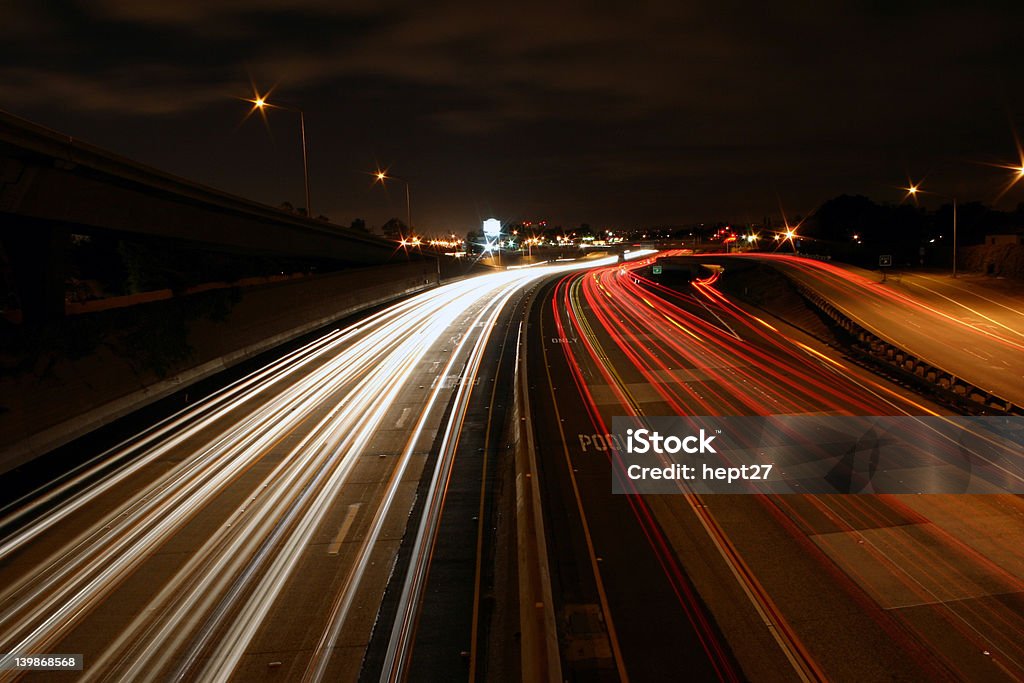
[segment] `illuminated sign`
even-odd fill
[[[486,236],[491,238],[498,237],[501,231],[501,224],[499,220],[494,218],[490,218],[483,221],[483,231]]]

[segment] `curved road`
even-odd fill
[[[39,680],[355,680],[404,536],[415,543],[381,678],[402,678],[458,439],[494,325],[508,304],[537,279],[565,269],[593,266],[591,262],[497,273],[454,283],[409,299],[321,337],[141,433],[0,510],[0,653],[84,653],[84,672],[29,674]],[[409,523],[420,480],[429,481],[422,517]],[[0,671],[2,681],[19,672]]]
[[[711,278],[677,293],[645,278],[641,263],[566,276],[550,292],[547,307],[537,313],[535,343],[546,361],[531,378],[533,391],[547,399],[537,412],[554,416],[537,428],[546,485],[562,489],[549,502],[552,547],[565,588],[563,641],[605,645],[598,656],[577,659],[576,668],[626,680],[662,680],[666,676],[713,680],[1019,680],[1024,674],[1024,530],[1019,523],[1024,507],[1017,496],[770,496],[712,495],[624,496],[611,494],[612,450],[603,439],[615,415],[763,415],[772,414],[929,415],[945,411],[856,367],[830,357],[821,344],[778,321],[764,319],[725,297]],[[573,627],[579,603],[597,605],[599,630]]]
[[[643,265],[591,262],[500,273],[446,285],[326,334],[0,508],[0,652],[83,653],[84,672],[24,674],[29,680],[402,680],[511,677],[485,661],[509,642],[481,641],[487,619],[503,610],[487,592],[486,566],[505,538],[486,483],[502,465],[498,420],[508,397],[510,350],[523,320],[530,397],[563,673],[573,680],[664,680],[666,675],[694,680],[1011,680],[1024,677],[1024,504],[1012,496],[612,496],[610,451],[603,437],[614,415],[940,414],[945,411],[840,360],[797,330],[754,314],[718,291],[712,278],[678,293],[643,278]],[[830,269],[776,257],[791,268],[850,295],[851,281]],[[865,304],[899,321],[903,299],[879,293]],[[1020,328],[978,331],[993,344],[1015,344]],[[917,301],[914,315],[937,315]]]

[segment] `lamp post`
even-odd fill
[[[941,195],[937,193],[929,192],[929,194],[933,194],[940,197],[945,197],[952,200],[952,270],[951,277],[956,278],[958,273],[957,266],[957,246],[958,240],[957,227],[957,198],[951,195],[949,196]],[[911,183],[909,187],[904,188],[910,197],[916,198],[919,192],[923,192],[920,188],[920,183],[916,184]]]
[[[407,228],[412,231],[411,211],[410,188],[409,182],[405,179],[400,177],[388,174],[386,170],[378,170],[375,173],[375,182],[380,182],[383,186],[386,180],[395,180],[403,183],[405,188],[407,215]]]
[[[299,114],[301,140],[303,158],[306,213],[308,218],[313,218],[313,214],[310,199],[310,187],[309,178],[308,155],[303,110],[293,105],[278,103],[269,103],[264,96],[258,96],[250,100],[254,107],[264,113],[266,109],[277,109],[294,112]]]
[[[919,193],[930,194],[952,200],[952,228],[953,232],[952,249],[952,277],[956,278],[958,274],[957,252],[958,242],[958,203],[955,195],[944,195],[920,189],[921,183],[909,182],[909,186],[901,189],[906,190],[907,196],[916,200]],[[1024,178],[1024,150],[1015,134],[1019,163],[1005,164],[1001,163],[991,164],[983,164],[1012,171],[1014,175],[994,200],[997,202],[1013,187]],[[947,166],[955,162],[955,160],[948,160],[940,166]]]
[[[374,174],[375,182],[380,182],[383,186],[387,180],[395,180],[403,183],[405,187],[405,191],[407,215],[407,229],[413,230],[411,218],[411,203],[410,184],[407,179],[400,177],[388,174],[386,170],[382,170],[378,169]],[[441,257],[440,253],[436,253],[435,257],[436,271],[439,285],[441,278],[441,272],[440,263]],[[413,237],[414,246],[420,247],[420,239],[417,237]]]
[[[952,199],[952,221],[953,235],[952,258],[952,277],[957,278],[957,255],[958,240],[957,225],[957,200],[955,196]]]

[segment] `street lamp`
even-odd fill
[[[407,228],[411,233],[413,229],[411,218],[411,209],[410,184],[407,179],[400,177],[388,174],[387,170],[378,169],[374,174],[374,182],[380,182],[383,186],[387,180],[395,180],[403,183],[405,188],[407,215]],[[441,269],[440,265],[441,255],[438,251],[435,256],[436,271],[439,285],[441,280]],[[421,244],[420,237],[411,236],[411,244],[419,248]]]
[[[943,195],[932,192],[927,192],[936,196],[952,199],[952,277],[956,278],[958,273],[957,266],[957,244],[958,240],[957,233],[957,197],[950,195]],[[909,197],[913,198],[916,202],[918,194],[925,192],[920,189],[920,183],[910,183],[910,185],[904,189]]]
[[[396,176],[388,174],[386,170],[382,170],[378,169],[374,174],[375,178],[375,182],[380,182],[383,186],[386,180],[395,180],[401,182],[405,185],[407,216],[407,229],[412,231],[410,189],[409,183],[406,179]]]
[[[1012,171],[1013,175],[995,198],[995,202],[998,202],[1003,196],[1024,179],[1024,151],[1020,151],[1021,159],[1020,164],[994,164],[995,166]]]
[[[999,163],[995,164],[983,164],[1013,171],[1013,176],[996,197],[995,202],[999,201],[1008,191],[1024,178],[1024,151],[1016,134],[1014,132],[1019,162],[1008,164]],[[931,192],[926,193],[952,200],[952,219],[953,237],[952,254],[953,258],[952,269],[952,277],[957,278],[957,247],[958,243],[957,226],[957,198],[953,195],[943,195]],[[920,188],[920,183],[908,182],[909,186],[904,188],[908,197],[913,198],[916,204],[918,193],[925,193]],[[941,166],[946,166],[956,161],[948,160]]]
[[[303,110],[293,105],[278,103],[271,103],[267,101],[266,97],[257,95],[255,98],[247,100],[253,104],[254,110],[258,110],[265,114],[266,109],[276,109],[294,112],[299,114],[303,161],[306,211],[307,217],[313,218],[313,214],[310,201],[310,188],[307,146],[304,121],[304,114]]]

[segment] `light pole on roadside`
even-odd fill
[[[379,182],[382,186],[389,180],[394,180],[403,183],[405,188],[405,192],[407,215],[407,228],[410,232],[410,237],[417,248],[419,248],[421,241],[419,237],[413,236],[413,227],[411,217],[411,197],[410,184],[408,180],[404,178],[390,174],[385,170],[378,169],[374,174],[374,182]],[[441,256],[438,252],[435,256],[436,271],[439,285],[441,277],[441,271],[440,264]]]
[[[958,244],[958,201],[955,194],[945,195],[921,189],[921,182],[909,182],[907,187],[900,188],[907,193],[905,198],[913,198],[916,204],[919,194],[927,194],[952,200],[952,277],[956,278],[958,274],[958,262],[957,258]],[[1005,194],[1024,178],[1024,151],[1021,147],[1019,140],[1015,133],[1014,138],[1016,142],[1019,163],[1006,164],[1002,163],[988,163],[982,164],[1012,171],[1013,175],[1009,181],[996,197],[994,201],[998,202]],[[957,163],[957,160],[948,160],[939,165],[943,167]]]
[[[952,270],[951,277],[956,278],[958,274],[957,261],[958,230],[957,211],[957,197],[950,195],[943,195],[932,192],[927,193],[940,197],[951,199],[952,203]],[[918,193],[925,193],[920,188],[920,183],[917,184],[911,183],[908,187],[904,188],[909,196],[916,200]]]
[[[302,109],[293,105],[274,102],[275,103],[268,102],[265,96],[256,96],[255,98],[247,100],[253,104],[254,110],[258,110],[265,113],[266,109],[278,109],[298,113],[299,118],[303,160],[306,212],[307,218],[314,218],[310,200],[310,186],[309,177],[308,154],[304,120],[304,113]]]
[[[388,171],[379,169],[374,173],[375,181],[385,185],[386,180],[394,180],[403,183],[405,187],[405,191],[407,215],[407,229],[411,232],[413,229],[411,218],[411,205],[410,184],[406,179],[386,173]]]

